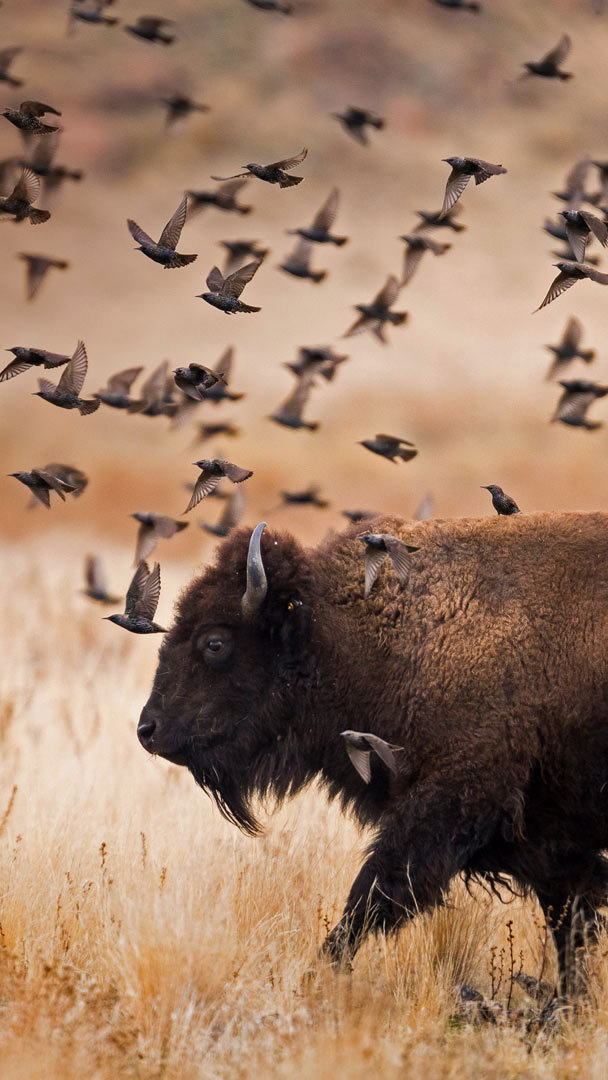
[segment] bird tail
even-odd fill
[[[348,241],[348,237],[332,237],[332,241],[336,246],[341,247]]]
[[[51,214],[50,211],[38,209],[30,209],[27,215],[30,223],[34,225],[45,222],[50,218]]]
[[[237,209],[240,214],[245,215],[249,214],[252,210],[252,206],[239,206]]]
[[[385,121],[381,118],[374,118],[368,122],[375,128],[379,130],[383,129],[385,125]]]
[[[306,422],[302,425],[312,432],[313,432],[319,429],[320,425],[318,422]]]
[[[109,26],[114,26],[114,25],[118,24],[119,20],[117,17],[107,16],[104,19],[104,23]]]
[[[260,307],[252,306],[240,302],[238,311],[245,313],[253,313],[258,312],[262,309]]]
[[[279,182],[279,186],[283,188],[295,186],[302,182],[303,177],[293,176],[289,176],[285,175]]]
[[[584,425],[585,430],[592,431],[598,430],[599,428],[603,427],[603,423],[600,421],[593,421],[585,420]]]
[[[569,80],[573,77],[573,73],[562,72],[558,72],[558,76],[560,80],[565,81]]]
[[[590,363],[594,358],[595,354],[595,350],[584,350],[578,352],[579,358],[586,363]]]
[[[467,6],[470,11],[478,13],[481,11],[481,4],[475,0],[471,0]]]
[[[405,462],[413,459],[418,453],[417,449],[413,448],[400,447],[397,452],[398,456]]]
[[[389,312],[388,315],[391,323],[396,326],[401,325],[407,321],[408,315],[407,311],[403,313],[393,312]]]
[[[292,14],[293,9],[291,5],[287,4],[278,4],[276,10],[283,14],[288,15]]]
[[[310,276],[314,283],[320,283],[325,279],[327,275],[327,271],[312,271]]]
[[[40,128],[36,129],[38,134],[46,134],[55,133],[60,130],[57,126],[53,126],[41,123]]]
[[[14,77],[9,75],[5,75],[5,81],[15,88],[19,87],[23,85],[23,80]]]
[[[182,267],[191,263],[197,259],[197,255],[187,255],[175,253],[175,257],[169,264],[165,264],[165,269]]]
[[[91,400],[87,400],[79,402],[78,407],[80,414],[84,416],[93,413],[98,409],[101,403],[99,399],[95,399]]]
[[[157,34],[157,40],[161,41],[163,44],[168,45],[172,44],[175,40],[175,36],[166,34]]]

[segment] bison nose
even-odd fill
[[[156,721],[150,717],[145,707],[141,715],[137,730],[138,738],[145,749],[150,749],[150,745],[156,728]]]

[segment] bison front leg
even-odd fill
[[[451,793],[435,791],[432,798],[423,798],[420,793],[412,792],[408,799],[407,812],[402,816],[395,812],[382,826],[368,852],[368,856],[352,886],[340,921],[329,934],[322,951],[337,966],[347,967],[368,932],[392,932],[417,913],[440,904],[452,878],[467,866],[475,852],[486,843],[498,819],[498,812],[488,805],[466,805],[462,797],[456,800]]]

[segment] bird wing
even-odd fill
[[[127,591],[125,602],[125,615],[133,615],[135,606],[139,599],[144,584],[150,573],[148,566],[145,562],[140,562],[134,574]]]
[[[152,620],[156,612],[160,596],[161,587],[160,570],[159,564],[155,563],[153,568],[142,583],[138,596],[135,600],[133,607],[133,615],[140,616]]]
[[[214,293],[219,293],[222,291],[225,281],[224,277],[218,267],[214,266],[206,277],[206,284],[210,291]]]
[[[72,358],[65,368],[57,386],[57,390],[63,392],[73,394],[77,397],[80,393],[87,373],[88,363],[85,347],[83,342],[79,341]]]
[[[292,252],[288,254],[283,265],[284,268],[292,268],[298,270],[302,269],[309,270],[310,259],[312,248],[312,242],[305,238],[300,238],[297,242]]]
[[[218,486],[221,477],[210,473],[206,470],[202,469],[193,489],[190,501],[184,512],[187,513],[197,505],[200,501],[211,493]]]
[[[574,352],[578,350],[582,336],[582,325],[576,317],[571,316],[569,319],[564,331],[560,345],[563,349],[567,349]]]
[[[307,148],[303,148],[298,154],[292,157],[274,162],[265,167],[269,169],[277,169],[285,171],[291,170],[302,162],[307,157]]]
[[[572,44],[571,38],[565,33],[561,38],[557,45],[552,48],[545,56],[543,56],[539,63],[545,65],[550,65],[556,67],[563,63],[570,51]]]
[[[442,207],[440,213],[440,218],[445,217],[450,210],[462,195],[471,177],[453,168],[447,181]]]
[[[155,515],[153,527],[157,535],[162,538],[171,538],[179,530],[185,527],[186,523],[181,523],[170,517],[162,515]]]
[[[5,73],[12,62],[19,53],[22,52],[23,47],[18,46],[16,47],[10,47],[0,50],[0,71]]]
[[[580,215],[599,242],[605,247],[608,242],[608,227],[603,221],[591,213],[584,211],[579,211]]]
[[[584,262],[585,250],[589,237],[589,229],[585,222],[574,222],[566,221],[565,229],[568,241],[577,262]]]
[[[393,774],[397,775],[397,767],[394,758],[394,752],[404,748],[398,747],[388,743],[377,736],[366,732],[365,737],[370,745],[381,760]]]
[[[583,158],[572,167],[565,179],[565,190],[581,197],[583,193],[585,183],[589,169],[592,163],[590,158]]]
[[[404,586],[407,582],[409,577],[411,566],[411,547],[398,539],[393,537],[384,535],[384,542],[400,583]]]
[[[156,247],[156,243],[136,222],[131,219],[127,219],[127,223],[130,234],[137,243],[142,246],[147,246]]]
[[[45,469],[32,469],[32,475],[40,479],[59,495],[64,502],[65,500],[65,493],[72,490],[71,486],[52,474],[52,473]]]
[[[51,113],[58,116],[62,115],[60,111],[49,105],[38,101],[25,101],[20,104],[19,110],[23,115],[31,117],[41,117],[47,113]]]
[[[88,589],[92,591],[103,593],[107,593],[107,585],[100,557],[89,555],[85,559],[85,582]]]
[[[325,231],[329,231],[333,224],[337,213],[339,202],[339,192],[338,188],[334,188],[325,202],[314,217],[312,225],[313,229],[319,229]]]
[[[226,178],[225,182],[221,184],[219,191],[220,194],[227,196],[235,196],[246,184],[251,174],[247,172],[236,177],[230,178]],[[217,180],[217,177],[211,177]]]
[[[546,306],[561,295],[565,291],[569,288],[574,285],[578,278],[560,271],[552,283],[545,297],[542,302],[536,310],[539,310]]]
[[[39,390],[44,393],[50,394],[54,394],[57,388],[55,385],[45,378],[41,377],[38,380]]]
[[[57,152],[59,143],[57,134],[52,134],[44,139],[40,139],[31,156],[31,160],[36,167],[40,169],[49,169]]]
[[[167,381],[168,362],[163,360],[142,385],[141,390],[142,398],[146,406],[160,401],[164,397]]]
[[[231,345],[224,352],[217,362],[215,370],[222,373],[223,377],[223,383],[227,385],[230,377],[233,359],[234,349]]]
[[[356,770],[366,784],[369,784],[371,777],[371,762],[370,764],[371,755],[370,751],[357,749],[346,739],[346,749],[350,760]]]
[[[382,288],[375,297],[372,302],[373,306],[390,308],[397,298],[399,291],[399,283],[397,279],[394,275],[390,275]]]
[[[358,335],[368,329],[372,321],[368,315],[361,314],[346,332],[343,336],[345,338]]]
[[[27,300],[33,299],[38,291],[46,273],[51,265],[48,260],[42,257],[28,256],[20,256],[25,259],[27,263],[26,271],[27,277]]]
[[[123,370],[109,377],[107,385],[107,391],[112,394],[128,394],[134,381],[143,368],[140,366]]]
[[[238,180],[251,177],[251,173],[247,170],[246,172],[243,172],[226,177],[222,177],[214,175],[211,175],[211,179],[222,183],[221,191],[226,194],[233,194],[239,188],[228,188],[224,185],[231,181]]]
[[[300,420],[314,382],[312,373],[309,370],[299,377],[295,388],[282,405],[277,409],[277,414],[286,419],[295,419]]]
[[[166,247],[175,250],[186,220],[187,208],[187,196],[185,193],[178,207],[162,231],[159,241],[159,246]]]
[[[9,198],[21,199],[31,205],[35,202],[38,197],[40,188],[40,178],[31,170],[26,167],[21,174]]]
[[[32,365],[28,360],[14,359],[0,372],[0,383],[5,382],[22,373],[30,369]]]
[[[588,408],[597,397],[592,391],[582,392],[579,393],[566,390],[558,403],[557,409],[553,419],[583,420]]]
[[[388,553],[379,549],[366,545],[365,554],[365,588],[364,594],[367,598],[371,590],[376,579],[381,566]]]
[[[223,459],[216,459],[218,464],[222,467],[223,473],[226,477],[236,484],[240,483],[247,479],[253,474],[251,470],[244,469],[234,464]]]
[[[154,525],[149,523],[141,523],[137,531],[136,546],[134,563],[137,567],[152,553],[157,543]]]
[[[171,21],[163,17],[141,16],[137,20],[137,27],[145,32],[155,33],[162,27],[166,25],[171,25]]]
[[[236,487],[234,491],[226,502],[219,521],[218,526],[229,531],[238,526],[243,518],[245,506],[245,501],[244,490],[240,487]]]
[[[236,271],[224,279],[221,291],[222,295],[237,298],[240,296],[245,286],[253,277],[261,264],[260,261],[254,261],[240,268]]]
[[[420,263],[425,251],[424,247],[412,246],[408,244],[405,249],[404,256],[403,273],[401,283],[402,287],[410,281]]]

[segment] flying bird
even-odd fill
[[[547,380],[552,378],[574,359],[579,358],[586,363],[591,363],[595,356],[595,350],[582,350],[580,347],[583,331],[580,321],[574,317],[570,317],[558,346],[550,345],[544,346],[554,354],[554,359],[547,375]]]
[[[208,389],[205,396],[205,400],[218,404],[222,401],[227,400],[235,402],[242,399],[245,395],[243,393],[233,392],[228,389],[229,380],[231,376],[234,353],[233,347],[229,346],[222,354],[216,363],[214,370],[222,373],[222,379]]]
[[[354,523],[371,519],[379,515],[380,512],[362,509],[356,508],[358,509],[342,510],[341,513]]]
[[[163,361],[154,369],[149,377],[143,383],[140,391],[141,397],[131,401],[127,407],[129,412],[151,417],[162,416],[174,417],[177,409],[177,404],[174,399],[173,394],[175,385],[172,375],[169,374],[167,361]]]
[[[371,780],[371,759],[373,754],[396,776],[398,771],[394,756],[396,752],[403,750],[403,747],[389,743],[371,733],[362,733],[348,730],[340,733],[345,742],[347,753],[352,764],[365,783],[369,784]]]
[[[197,296],[227,314],[260,312],[261,308],[248,305],[240,301],[240,296],[246,284],[250,282],[261,264],[258,260],[245,265],[226,277],[224,277],[218,267],[214,266],[207,276],[206,282],[209,292]]]
[[[48,379],[38,378],[39,390],[35,395],[52,404],[64,409],[77,409],[83,416],[93,413],[100,407],[99,399],[84,400],[79,397],[87,373],[88,363],[84,342],[79,342],[74,355],[65,368],[57,385],[52,384]]]
[[[23,101],[18,109],[6,108],[0,114],[26,135],[38,135],[55,133],[61,130],[56,126],[47,125],[39,119],[48,113],[58,116],[63,115],[52,106],[36,101]]]
[[[44,466],[45,472],[61,482],[72,496],[77,499],[84,491],[88,484],[88,477],[83,471],[74,466],[68,465],[61,463],[50,463]]]
[[[369,145],[368,128],[383,129],[386,122],[376,114],[364,108],[349,106],[344,113],[332,113],[331,115],[339,121],[347,132],[353,138],[362,145]]]
[[[175,41],[175,35],[170,33],[165,29],[175,24],[171,20],[164,17],[148,16],[140,16],[133,25],[125,25],[124,30],[143,40],[160,44],[169,45]]]
[[[23,51],[23,47],[18,46],[16,47],[10,47],[0,50],[0,81],[3,81],[14,87],[22,86],[24,81],[11,75],[9,69],[17,56]]]
[[[258,246],[257,241],[237,240],[233,241],[220,241],[219,243],[226,249],[228,256],[223,271],[224,277],[228,276],[232,272],[242,266],[245,259],[255,260],[261,263],[269,253],[269,249]]]
[[[227,437],[237,437],[240,433],[240,429],[230,422],[220,422],[218,423],[201,423],[198,429],[198,433],[194,441],[194,445],[200,442],[223,435]]]
[[[28,370],[34,366],[50,369],[67,364],[76,357],[83,343],[79,341],[72,358],[68,355],[52,353],[46,350],[37,348],[15,347],[5,350],[13,353],[14,358],[0,373],[0,382],[6,381]]]
[[[202,470],[195,484],[190,501],[184,513],[190,512],[202,499],[210,494],[218,485],[223,476],[237,484],[249,479],[253,474],[251,470],[244,469],[223,459],[202,459],[193,463]]]
[[[334,353],[330,347],[300,347],[298,351],[298,360],[294,363],[288,363],[284,365],[298,377],[308,373],[320,375],[328,381],[332,381],[336,373],[338,366],[349,359],[348,355]]]
[[[448,228],[456,233],[466,231],[466,226],[461,223],[454,220],[461,210],[461,204],[454,204],[444,215],[441,210],[431,212],[425,211],[416,211],[416,214],[422,219],[415,227],[413,231],[416,233],[430,229]]]
[[[439,243],[419,234],[411,234],[398,237],[406,243],[406,249],[404,255],[404,262],[401,287],[405,286],[410,280],[418,267],[425,252],[429,251],[436,256],[444,254],[451,248],[451,244]]]
[[[175,382],[179,389],[191,399],[198,402],[205,399],[207,391],[223,379],[223,373],[215,371],[203,365],[190,363],[188,367],[179,367],[173,371]]]
[[[309,372],[297,378],[296,387],[283,403],[270,415],[270,419],[283,426],[295,429],[306,429],[310,431],[316,431],[320,426],[318,422],[312,422],[304,420],[302,414],[307,403],[310,392],[314,384],[314,376]]]
[[[565,179],[564,191],[558,192],[553,192],[554,196],[560,200],[567,203],[569,210],[577,210],[582,202],[586,201],[585,186],[589,170],[592,164],[590,157],[585,157],[577,162],[570,170]]]
[[[215,192],[201,190],[197,191],[189,190],[185,193],[189,198],[191,212],[198,211],[209,205],[226,212],[234,212],[244,215],[249,214],[253,208],[239,203],[236,197],[238,192],[248,183],[247,179],[236,179],[222,183]]]
[[[278,268],[295,277],[303,279],[308,279],[316,283],[322,282],[327,277],[327,271],[315,271],[310,266],[310,261],[312,250],[312,244],[310,240],[301,238],[296,244],[292,252],[288,254],[284,262]]]
[[[396,326],[401,325],[406,321],[408,316],[406,312],[392,312],[390,308],[397,298],[399,290],[399,283],[395,275],[390,275],[382,288],[369,305],[355,305],[355,310],[359,311],[360,315],[344,335],[345,338],[370,330],[378,339],[381,343],[386,344],[387,340],[384,334],[384,325],[387,321]]]
[[[180,254],[176,250],[186,218],[187,208],[187,196],[184,194],[179,206],[165,226],[157,243],[153,240],[131,219],[127,219],[128,230],[133,238],[139,246],[138,250],[142,251],[151,260],[160,264],[166,269],[182,267],[191,263],[196,260],[197,254],[190,255]]]
[[[182,124],[192,113],[197,112],[201,113],[210,111],[208,105],[195,102],[188,96],[183,94],[174,94],[168,98],[162,98],[161,103],[167,108],[166,121],[166,127],[168,131],[177,131],[182,125]]]
[[[160,572],[160,566],[156,562],[151,572],[145,562],[141,562],[137,568],[127,591],[124,614],[115,614],[104,618],[131,632],[139,634],[164,633],[167,631],[153,621],[159,601],[161,585]]]
[[[118,24],[119,20],[116,16],[105,15],[105,8],[111,5],[114,0],[89,0],[91,7],[80,7],[80,0],[78,0],[78,4],[73,3],[70,9],[69,13],[72,20],[77,20],[93,24],[100,24],[110,26]]]
[[[482,488],[490,492],[493,506],[499,516],[511,516],[521,512],[518,506],[512,497],[504,493],[503,489],[497,485],[481,485]]]
[[[286,15],[292,14],[293,9],[291,5],[281,2],[281,0],[246,0],[249,5],[265,11],[274,11]]]
[[[538,61],[534,62],[525,62],[523,65],[526,70],[523,76],[535,75],[550,78],[557,78],[561,80],[568,80],[573,77],[572,73],[561,71],[561,65],[566,59],[571,49],[572,41],[568,34],[564,34],[556,46]]]
[[[19,162],[22,168],[29,169],[41,179],[42,185],[42,196],[45,200],[52,198],[66,180],[71,180],[77,182],[83,180],[83,174],[82,170],[71,168],[62,164],[55,164],[55,159],[59,145],[58,137],[39,139],[31,154]]]
[[[365,597],[368,597],[383,562],[388,557],[392,564],[401,585],[407,584],[411,567],[411,554],[420,549],[416,546],[412,546],[389,534],[378,534],[365,532],[357,537],[365,546]]]
[[[150,512],[137,512],[129,515],[139,523],[139,527],[137,535],[134,565],[137,565],[148,558],[158,543],[159,539],[168,539],[188,527],[189,522],[180,522],[170,517]]]
[[[602,273],[584,263],[561,261],[553,265],[560,271],[552,283],[544,299],[536,310],[540,310],[553,301],[578,281],[588,279],[602,285],[608,285],[608,274]]]
[[[367,439],[358,443],[371,451],[386,458],[396,464],[396,458],[399,458],[405,462],[411,460],[418,454],[418,450],[415,448],[414,444],[404,439],[384,434],[377,434],[374,439]]]
[[[65,497],[72,489],[59,478],[55,476],[45,468],[40,469],[32,469],[31,472],[24,471],[8,474],[17,479],[29,489],[34,497],[47,508],[50,508],[50,491],[55,491],[64,502]]]
[[[587,410],[595,400],[608,395],[608,387],[586,380],[560,380],[563,391],[552,419],[553,422],[558,421],[566,425],[574,427],[581,427],[590,431],[596,430],[603,426],[602,422],[589,421],[586,416]]]
[[[68,261],[40,255],[35,255],[23,253],[18,253],[18,257],[25,261],[26,265],[26,299],[29,301],[35,298],[39,291],[43,281],[50,268],[62,270],[67,269],[70,265]]]
[[[14,217],[15,222],[20,222],[26,219],[33,225],[48,221],[51,215],[49,211],[41,209],[34,209],[33,204],[38,198],[40,187],[40,180],[31,170],[26,168],[22,172],[11,193],[6,197],[0,198],[0,215],[6,214]]]
[[[132,384],[143,369],[139,366],[122,370],[108,378],[107,386],[92,395],[104,404],[110,407],[120,409],[128,409],[133,403],[130,393]]]
[[[605,222],[589,212],[580,210],[572,211],[566,210],[558,212],[566,222],[565,229],[567,238],[576,260],[581,263],[585,261],[585,249],[592,233],[605,248],[608,243],[608,228]]]
[[[467,10],[471,12],[478,13],[481,11],[481,4],[475,0],[432,0],[436,5],[453,10]]]
[[[288,505],[309,505],[321,509],[325,509],[330,505],[329,501],[320,496],[320,487],[313,485],[306,489],[298,491],[280,491],[279,494],[284,503]]]
[[[85,582],[85,587],[82,591],[83,595],[94,601],[104,604],[114,604],[119,603],[120,597],[109,594],[104,569],[101,560],[98,556],[88,555],[85,558],[84,572]]]
[[[474,177],[476,186],[483,183],[493,176],[508,173],[502,165],[489,163],[483,160],[470,157],[450,157],[442,160],[451,166],[451,172],[447,181],[444,199],[440,216],[444,217],[461,196],[471,178]]]
[[[272,184],[277,184],[282,188],[294,186],[301,182],[303,177],[287,175],[288,171],[300,164],[307,156],[307,148],[303,148],[300,153],[290,158],[283,159],[264,166],[253,162],[242,167],[247,171],[227,177],[212,176],[211,178],[217,181],[223,182],[247,177],[251,175],[259,179]]]
[[[226,501],[217,523],[200,522],[200,527],[212,534],[223,538],[229,535],[240,523],[243,517],[245,508],[245,498],[244,493],[241,487],[236,487]]]
[[[339,190],[335,187],[315,216],[311,225],[303,228],[288,230],[289,235],[298,235],[314,243],[331,243],[337,246],[343,246],[349,238],[332,235],[331,229],[336,217],[339,204]]]

